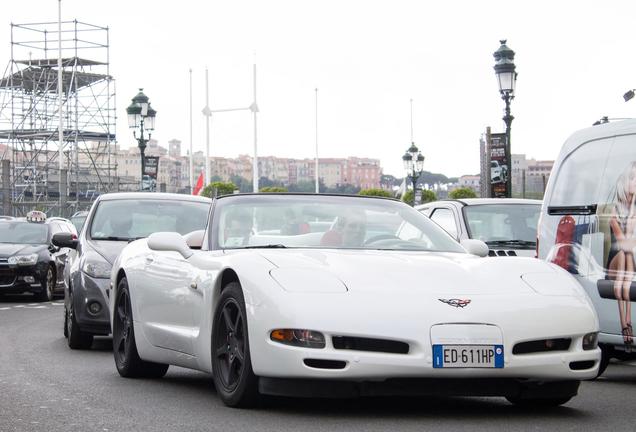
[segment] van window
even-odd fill
[[[550,198],[549,206],[578,206],[596,204],[599,197],[600,179],[604,177],[607,159],[614,137],[586,143],[574,150],[563,162],[558,172],[552,174],[557,176],[553,191]]]

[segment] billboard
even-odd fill
[[[156,191],[156,187],[158,174],[159,162],[159,156],[144,156],[144,166],[141,189],[143,191],[148,191],[152,192]]]
[[[489,150],[490,164],[490,196],[494,198],[506,197],[510,196],[507,190],[507,181],[510,174],[510,165],[506,155],[507,137],[505,133],[497,133],[495,134],[490,134]]]

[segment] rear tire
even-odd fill
[[[69,294],[69,305],[67,309],[65,306],[65,328],[64,333],[67,339],[68,346],[72,349],[90,349],[93,341],[93,336],[92,334],[81,331],[75,317],[73,293]]]
[[[120,280],[118,286],[113,319],[113,349],[116,367],[120,376],[128,378],[162,378],[167,372],[169,365],[141,360],[137,350],[135,338],[130,294],[126,278],[125,277]]]
[[[613,355],[613,347],[605,345],[600,345],[601,353],[601,357],[599,365],[599,369],[596,378],[600,377],[605,371],[608,366],[611,359]]]
[[[246,408],[256,405],[259,399],[258,386],[258,379],[253,372],[250,354],[245,304],[243,293],[240,284],[235,281],[226,286],[221,295],[213,317],[212,338],[212,357],[213,379],[218,394],[224,404],[231,407]]]

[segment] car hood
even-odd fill
[[[312,250],[298,251],[276,250],[278,251],[260,251],[261,255],[277,267],[272,273],[275,278],[302,284],[303,280],[299,277],[290,277],[304,274],[300,269],[315,271],[314,275],[327,274],[338,279],[352,292],[384,292],[388,289],[396,293],[408,294],[424,289],[439,295],[490,295],[520,293],[534,293],[539,292],[521,277],[527,274],[552,274],[556,285],[560,279],[554,269],[548,264],[536,259],[513,257],[485,259],[466,254],[448,253],[381,251]],[[288,270],[288,277],[280,277]]]
[[[36,253],[47,248],[47,245],[28,245],[22,244],[4,243],[0,243],[0,257],[5,258],[15,255],[24,255],[29,254]]]
[[[91,240],[87,242],[88,246],[99,254],[111,264],[113,264],[118,256],[120,254],[124,247],[128,245],[128,241],[119,241]]]

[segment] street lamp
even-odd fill
[[[141,184],[143,189],[143,178],[145,170],[145,151],[146,145],[151,137],[151,133],[154,129],[156,112],[150,105],[149,99],[144,93],[141,87],[138,94],[132,99],[132,103],[126,108],[129,128],[133,129],[133,137],[137,140],[141,158]],[[144,138],[144,130],[148,131],[148,138]],[[139,137],[137,137],[137,129],[139,129]]]
[[[499,48],[493,55],[496,62],[494,67],[499,87],[500,94],[505,103],[505,114],[503,118],[506,126],[506,139],[505,154],[506,162],[510,167],[511,163],[511,141],[510,132],[512,120],[514,119],[510,112],[510,103],[514,97],[514,93],[517,76],[516,67],[513,61],[515,54],[506,44],[506,40],[500,40],[501,44]],[[506,182],[506,196],[511,197],[512,188],[511,183],[511,176],[508,174]]]
[[[411,146],[403,156],[402,158],[407,175],[407,177],[411,180],[413,187],[413,205],[415,205],[416,184],[423,171],[424,157],[412,141]]]

